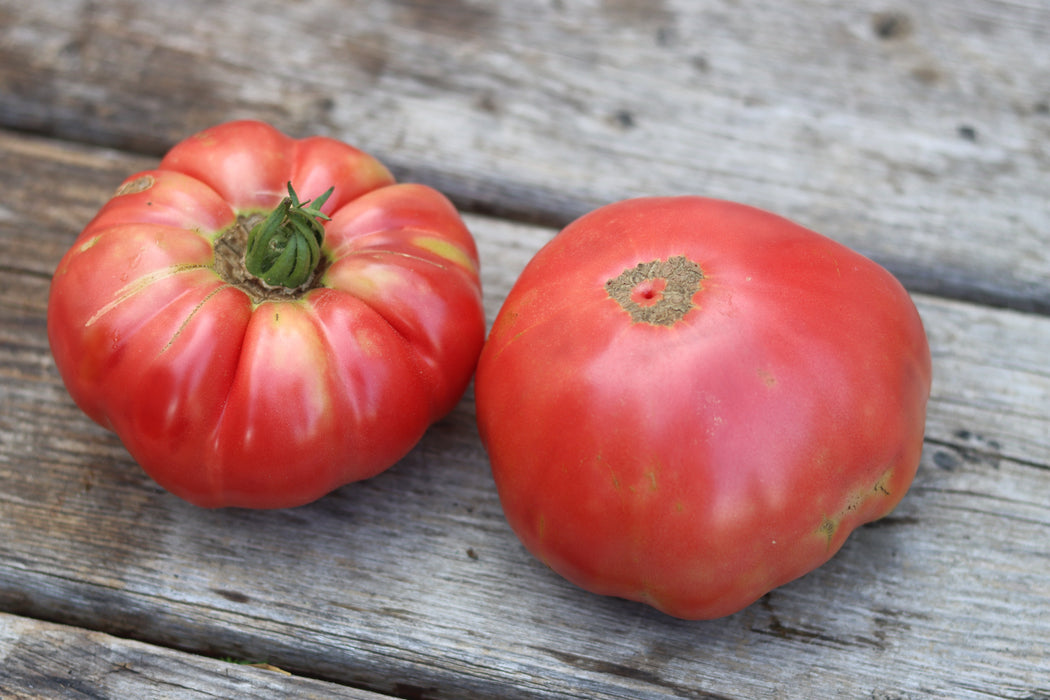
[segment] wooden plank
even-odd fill
[[[677,1],[528,2],[399,0],[342,2],[336,0],[146,3],[129,0],[66,0],[44,3],[0,0],[0,125],[155,154],[180,138],[215,122],[238,117],[260,117],[296,134],[325,133],[342,137],[377,154],[403,175],[435,185],[467,208],[557,225],[600,203],[635,195],[693,192],[743,201],[787,215],[879,259],[915,290],[1050,313],[1050,260],[1043,254],[1050,211],[1050,95],[1050,60],[1045,48],[1050,31],[1050,3],[1027,0],[935,0],[898,10],[866,2],[757,0],[746,5]]]
[[[552,574],[523,550],[505,524],[475,429],[471,395],[401,463],[374,480],[346,487],[310,506],[286,511],[199,510],[162,492],[131,462],[115,437],[91,424],[71,403],[49,358],[44,328],[48,275],[90,200],[100,201],[141,158],[0,133],[0,184],[8,194],[0,221],[0,249],[7,257],[0,283],[0,609],[211,657],[262,659],[292,673],[401,696],[530,698],[791,697],[1040,697],[1050,693],[1050,564],[1044,545],[1050,538],[1050,381],[1043,350],[1050,345],[1050,319],[917,295],[933,348],[935,377],[925,452],[917,481],[895,514],[854,534],[835,560],[732,617],[705,623],[679,622],[636,604],[586,594]],[[490,319],[526,260],[554,233],[551,229],[470,215],[481,251]],[[37,217],[42,195],[35,184],[64,171],[77,177],[53,179],[46,196],[52,213]]]
[[[190,699],[199,698],[282,699],[290,697],[308,699],[383,700],[386,696],[295,676],[264,662],[236,662],[191,655],[90,631],[0,613],[0,690],[5,700],[81,698],[85,697],[147,700],[176,697]]]

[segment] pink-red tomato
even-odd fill
[[[682,619],[714,618],[738,611],[769,591],[828,561],[855,527],[890,513],[907,491],[919,463],[931,377],[930,353],[920,317],[904,288],[885,269],[840,244],[775,215],[739,204],[695,197],[632,199],[600,208],[572,223],[536,254],[509,293],[482,352],[475,381],[478,423],[507,520],[527,548],[562,576],[591,591],[642,601]]]
[[[485,335],[477,255],[473,239],[453,206],[439,193],[422,185],[396,184],[387,169],[369,155],[329,137],[294,139],[259,121],[236,121],[210,128],[177,144],[155,169],[130,176],[81,233],[56,269],[49,298],[48,334],[56,364],[73,399],[90,418],[117,433],[133,457],[162,487],[200,506],[289,507],[307,503],[344,484],[375,475],[405,456],[431,424],[454,408],[470,380]],[[292,211],[257,248],[277,272],[267,278],[248,271],[245,255],[251,231],[273,211]]]

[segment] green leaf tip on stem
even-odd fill
[[[295,289],[310,281],[321,259],[321,247],[324,237],[323,222],[331,219],[320,210],[334,191],[332,187],[315,199],[301,202],[291,183],[287,182],[288,194],[272,212],[249,233],[244,263],[247,271],[269,286]]]

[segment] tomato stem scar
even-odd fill
[[[617,277],[609,279],[605,284],[606,291],[635,322],[659,326],[672,326],[684,317],[694,306],[693,297],[701,288],[701,282],[704,277],[703,271],[698,264],[684,256],[675,256],[663,261],[658,259],[627,268]]]

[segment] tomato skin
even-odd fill
[[[475,383],[478,423],[507,520],[528,550],[564,577],[590,591],[645,602],[669,614],[688,619],[708,619],[735,613],[771,590],[828,561],[855,527],[888,514],[906,493],[919,464],[931,378],[929,348],[919,315],[904,288],[883,268],[838,243],[777,216],[739,204],[695,197],[631,199],[595,210],[571,224],[537,253],[514,285],[496,319],[480,358]],[[695,287],[686,286],[684,313],[671,323],[635,319],[606,284],[627,277],[623,298],[642,308],[673,296],[668,260],[678,261]]]
[[[451,411],[468,386],[483,341],[484,324],[476,245],[454,207],[439,192],[420,185],[397,184],[380,162],[342,142],[320,137],[295,140],[260,122],[240,121],[215,126],[176,145],[154,170],[132,175],[84,229],[57,267],[49,296],[48,334],[56,364],[73,400],[96,422],[115,431],[135,459],[162,487],[202,507],[282,508],[306,504],[345,484],[380,473],[407,453],[431,424]],[[325,266],[309,289],[260,298],[220,274],[217,248],[227,231],[246,217],[261,217],[283,200],[290,182],[304,202],[336,188],[321,210],[330,216],[322,249]]]

